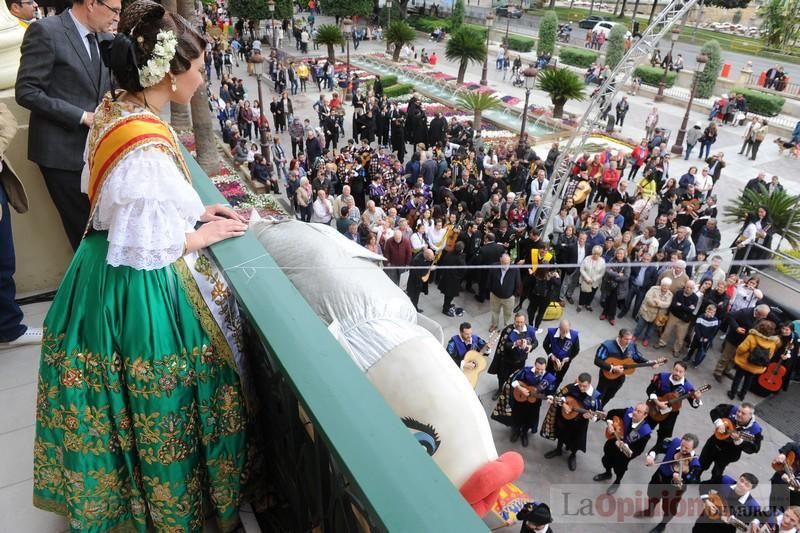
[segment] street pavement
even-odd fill
[[[587,453],[578,455],[578,471],[568,471],[565,457],[547,460],[542,457],[554,444],[532,435],[529,447],[509,442],[509,429],[492,421],[491,426],[498,451],[517,450],[526,460],[526,470],[516,484],[528,494],[553,506],[558,532],[575,525],[587,533],[613,532],[630,533],[650,530],[658,520],[618,519],[614,513],[641,496],[652,473],[640,457],[632,464],[615,499],[606,499],[604,492],[607,484],[592,482],[592,477],[601,471],[600,462],[604,440],[601,424],[591,425]],[[741,193],[744,184],[761,170],[780,175],[789,192],[800,193],[800,183],[786,172],[798,162],[778,155],[771,136],[763,143],[758,161],[754,162],[736,154],[741,144],[742,127],[725,127],[720,130],[718,141],[712,148],[725,153],[728,166],[715,191],[722,206]],[[568,306],[564,315],[580,333],[582,352],[573,365],[569,377],[574,378],[579,372],[586,371],[597,377],[597,369],[592,365],[593,354],[600,342],[614,337],[620,327],[632,328],[635,324],[631,318],[620,319],[615,327],[598,320],[599,307],[596,303],[594,313],[576,313],[574,306]],[[691,430],[698,434],[702,443],[711,434],[712,425],[707,412],[716,404],[727,401],[724,388],[731,386],[727,380],[720,386],[710,377],[718,352],[718,345],[714,350],[700,368],[689,372],[688,377],[694,384],[712,383],[713,389],[703,397],[705,405],[698,409],[684,408],[675,429],[676,435]],[[457,298],[455,304],[465,309],[465,318],[449,318],[440,312],[442,299],[433,285],[429,295],[423,295],[420,304],[426,315],[441,324],[447,337],[457,333],[459,321],[471,321],[476,333],[487,337],[489,324],[488,305],[479,303],[466,293]],[[729,473],[734,476],[745,471],[754,472],[763,482],[753,493],[762,504],[766,504],[769,492],[770,461],[787,437],[767,424],[761,453],[754,456],[746,456],[732,467]],[[644,119],[654,104],[650,98],[641,96],[629,97],[631,107],[621,134],[634,140],[644,136]],[[628,406],[644,398],[644,390],[653,371],[643,368],[631,376],[611,404],[611,408]],[[316,125],[316,115],[311,106],[320,97],[315,87],[309,83],[309,91],[292,97],[296,116],[309,119]],[[677,133],[685,108],[659,103],[660,125]],[[489,86],[508,94],[524,97],[523,91],[511,86],[494,67],[494,57],[489,57]],[[494,406],[491,396],[497,384],[494,376],[482,375],[476,391],[488,415]],[[445,59],[443,45],[419,38],[415,44],[417,49],[436,50],[439,60],[437,70],[455,74],[457,66]],[[691,166],[700,163],[696,158],[686,162],[677,157],[671,164],[670,175],[678,178]],[[257,96],[255,77],[248,77],[242,64],[233,74],[244,78],[249,100]],[[688,532],[696,514],[676,520],[667,530],[671,533]],[[386,49],[383,42],[364,42],[351,56],[374,53]],[[734,239],[738,224],[722,222],[724,246]],[[543,92],[534,89],[531,103],[549,106],[549,100]],[[568,102],[568,112],[582,114],[588,102]],[[481,65],[470,65],[466,79],[479,80]],[[668,351],[656,351],[652,347],[642,349],[647,357],[669,356]],[[707,119],[705,112],[692,112],[690,124]],[[286,42],[283,51],[296,54],[293,42]],[[265,88],[265,101],[272,99],[271,82]],[[344,121],[348,139],[352,134],[349,117]],[[697,489],[690,486],[686,497],[697,497]],[[217,92],[220,84],[213,79],[212,90]],[[290,143],[283,134],[284,147],[289,151]],[[318,17],[318,24],[330,22],[326,17]],[[557,326],[556,322],[544,322],[543,327]],[[517,532],[519,525],[501,530]],[[544,354],[540,347],[531,357]],[[322,49],[311,54],[325,55]],[[619,506],[609,513],[609,505]],[[759,401],[750,394],[748,400]],[[585,513],[576,512],[581,505]]]

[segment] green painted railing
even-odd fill
[[[341,476],[340,488],[349,495],[355,494],[355,504],[347,503],[342,507],[360,507],[368,522],[359,519],[356,527],[343,527],[340,523],[311,516],[312,523],[328,531],[368,530],[419,533],[442,531],[476,532],[488,529],[415,440],[379,394],[315,315],[310,307],[254,236],[249,234],[214,245],[211,251],[233,290],[249,329],[258,333],[269,360],[262,363],[273,365],[278,382],[283,379],[313,425],[313,432],[301,431],[300,440],[308,433],[317,436],[314,453],[332,456],[315,469],[322,479]],[[225,201],[194,160],[186,153],[194,185],[205,204]],[[327,489],[320,494],[322,513],[333,497]],[[270,484],[280,493],[282,482],[301,483],[297,480],[272,479]],[[256,385],[265,389],[276,385],[267,382]],[[280,472],[291,472],[294,465],[286,465]],[[268,457],[268,461],[283,461],[282,457]],[[304,455],[296,461],[307,461],[308,457]],[[307,487],[309,495],[317,488]]]

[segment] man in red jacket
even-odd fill
[[[406,267],[410,265],[412,257],[412,249],[410,240],[404,237],[401,230],[397,229],[394,232],[393,238],[386,241],[383,251],[383,255],[387,258],[388,267]],[[405,271],[405,268],[391,268],[384,270],[394,283],[399,286],[400,278],[401,274]]]

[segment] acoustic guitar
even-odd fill
[[[649,417],[656,422],[661,422],[665,420],[671,412],[676,412],[680,410],[682,405],[682,401],[686,399],[693,398],[694,393],[679,394],[676,392],[671,392],[656,398],[659,401],[668,403],[665,408],[659,408],[656,404],[654,400],[648,400],[649,410]],[[703,393],[711,389],[711,385],[705,384],[694,391],[697,393]]]
[[[609,380],[615,380],[624,375],[631,375],[635,372],[636,368],[649,367],[666,363],[667,358],[665,357],[640,363],[635,361],[629,357],[623,358],[609,357],[604,361],[611,366],[623,366],[623,373],[614,373],[609,370],[602,370],[602,374]]]
[[[595,417],[599,420],[605,420],[606,416],[606,412],[586,409],[582,405],[578,400],[571,396],[566,396],[557,398],[556,401],[562,406],[561,413],[564,419],[569,420],[573,420],[579,416],[587,413]],[[569,405],[570,411],[566,413],[564,407]]]
[[[758,382],[761,387],[771,392],[778,392],[782,388],[784,380],[788,371],[783,364],[783,357],[779,357],[776,361],[772,362],[768,365],[767,370],[758,377]],[[786,348],[784,354],[792,352],[794,343],[789,343]]]
[[[624,442],[624,423],[621,417],[615,415],[611,420],[613,425],[606,427],[605,433],[607,440],[613,440],[622,441],[622,444],[619,448],[624,455],[629,458],[632,456],[633,452],[626,442]]]
[[[499,337],[500,332],[499,330],[492,333],[487,340],[487,343],[481,351],[475,350],[471,350],[466,353],[463,360],[464,364],[462,370],[465,376],[474,389],[477,385],[480,374],[484,372],[488,366],[487,360],[488,352],[494,349],[494,345]],[[470,367],[469,363],[474,363],[474,367]]]
[[[522,403],[526,402],[531,403],[535,403],[548,396],[547,394],[539,391],[535,386],[529,385],[520,381],[517,387],[513,389],[513,396],[516,401]],[[528,391],[527,395],[522,390]]]
[[[736,427],[734,422],[729,418],[723,418],[722,421],[724,425],[724,429],[717,429],[713,435],[719,440],[726,440],[734,436],[734,435],[743,440],[751,443],[755,440],[755,436],[752,434],[744,431],[738,432],[735,429]]]
[[[771,465],[776,472],[780,472],[784,473],[781,477],[787,484],[790,490],[795,492],[800,491],[800,481],[797,477],[797,474],[793,467],[797,459],[796,454],[793,450],[785,454],[786,457],[784,462],[773,461]]]
[[[739,531],[747,531],[749,526],[732,514],[729,506],[724,501],[717,491],[711,489],[707,496],[707,501],[708,505],[704,508],[704,513],[707,518],[714,520],[723,521],[729,525],[734,527]]]

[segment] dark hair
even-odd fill
[[[681,440],[689,441],[693,443],[693,448],[697,448],[699,444],[699,439],[695,434],[691,433],[686,433],[682,436]]]
[[[673,364],[673,368],[678,367],[680,367],[684,369],[685,371],[687,368],[687,363],[686,363],[682,361],[678,361]]]
[[[467,322],[462,322],[459,326],[459,331],[463,331],[466,329],[471,329],[472,327],[471,323]]]
[[[101,53],[104,62],[113,73],[117,86],[121,89],[132,92],[138,92],[144,90],[139,79],[139,67],[146,64],[152,57],[153,50],[157,42],[157,34],[162,30],[173,31],[177,40],[176,53],[170,63],[170,73],[177,74],[185,72],[191,67],[191,62],[204,53],[206,43],[203,38],[186,19],[174,13],[168,12],[159,4],[150,0],[137,0],[124,9],[121,15],[117,34],[113,40],[105,41],[101,44]]]
[[[587,373],[588,372],[584,372],[580,374],[579,373],[578,380],[579,382],[584,383],[591,383],[592,379],[591,374]]]
[[[756,488],[759,483],[759,481],[757,477],[753,474],[748,472],[744,472],[746,473],[742,473],[740,477],[744,478],[746,480],[751,483],[753,489]]]

